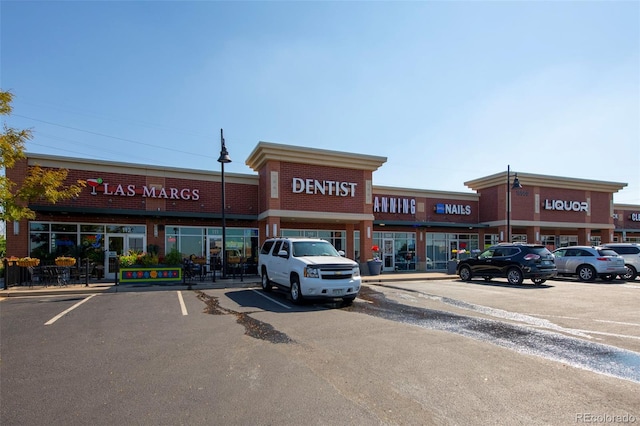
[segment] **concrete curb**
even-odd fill
[[[110,293],[153,291],[189,290],[189,283],[178,282],[174,283],[149,285],[141,284],[122,284],[116,285],[112,281],[102,283],[94,283],[87,286],[83,284],[71,284],[64,286],[51,286],[47,287],[39,286],[13,286],[6,290],[0,290],[0,298],[34,296],[53,296],[79,294]],[[362,284],[375,285],[396,282],[442,280],[458,279],[457,275],[450,275],[443,273],[393,273],[374,276],[362,276]],[[260,287],[260,277],[251,277],[251,279],[242,281],[233,279],[217,280],[216,282],[195,280],[191,282],[191,290],[204,290],[234,288],[249,288]]]

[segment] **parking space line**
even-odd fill
[[[599,322],[615,324],[622,325],[628,325],[633,326],[640,327],[640,323],[619,322],[618,321],[604,320],[594,319],[595,322]]]
[[[86,302],[93,297],[97,295],[98,294],[92,294],[83,300],[77,303],[66,310],[57,315],[45,323],[44,325],[50,325],[54,323],[59,319],[68,313],[81,305]]]
[[[188,313],[183,298],[181,291],[177,291],[179,302],[181,307],[182,315],[184,316],[188,315]]]
[[[287,309],[292,309],[291,307],[276,300],[266,295],[262,292],[257,290],[252,290],[252,291],[261,296],[273,302],[274,303],[278,304],[278,305]]]

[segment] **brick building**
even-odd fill
[[[373,173],[387,161],[383,157],[259,142],[245,162],[256,174],[225,173],[225,253],[243,257],[249,273],[255,266],[260,245],[267,237],[278,235],[319,237],[326,239],[362,264],[374,255],[372,248],[378,247],[384,271],[442,271],[451,257],[465,257],[482,248],[507,239],[509,223],[513,241],[544,243],[551,249],[565,245],[594,244],[616,241],[640,242],[640,205],[613,205],[613,195],[627,184],[517,172],[522,188],[508,190],[507,171],[464,183],[474,192],[455,192],[379,186],[373,184]],[[153,248],[164,254],[175,248],[185,255],[209,258],[211,254],[222,253],[222,176],[220,172],[173,168],[36,154],[29,154],[25,160],[7,171],[8,178],[16,182],[23,181],[28,166],[68,169],[70,184],[81,178],[89,183],[79,197],[56,204],[35,203],[29,207],[36,212],[36,220],[7,224],[7,255],[23,257],[28,255],[46,260],[61,254],[84,256],[91,253],[104,263],[105,276],[113,276],[114,257],[130,250],[147,251]],[[506,212],[509,198],[512,213]]]

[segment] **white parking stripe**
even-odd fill
[[[184,302],[181,291],[179,291],[177,292],[179,301],[181,307],[182,315],[184,316],[188,315],[188,314],[185,303]]]
[[[624,325],[628,325],[640,327],[640,323],[634,323],[622,322],[606,320],[602,320],[594,319],[595,322],[599,322],[615,324]]]
[[[45,323],[44,325],[51,325],[63,316],[87,301],[93,297],[97,295],[98,294],[92,294],[83,300],[77,303],[71,307],[54,317]]]
[[[287,309],[291,309],[291,307],[280,302],[266,295],[262,292],[257,290],[252,290],[252,291],[261,296]]]

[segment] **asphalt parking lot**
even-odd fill
[[[5,298],[0,304],[1,372],[2,378],[0,417],[2,424],[219,424],[560,424],[593,423],[588,419],[640,420],[640,322],[638,312],[640,282],[582,283],[572,280],[551,280],[543,285],[510,286],[504,280],[463,282],[450,275],[447,279],[378,282],[365,284],[359,298],[349,308],[336,303],[309,303],[295,307],[284,292],[265,293],[252,283],[222,288],[110,288],[90,293],[42,294],[38,296]]]

